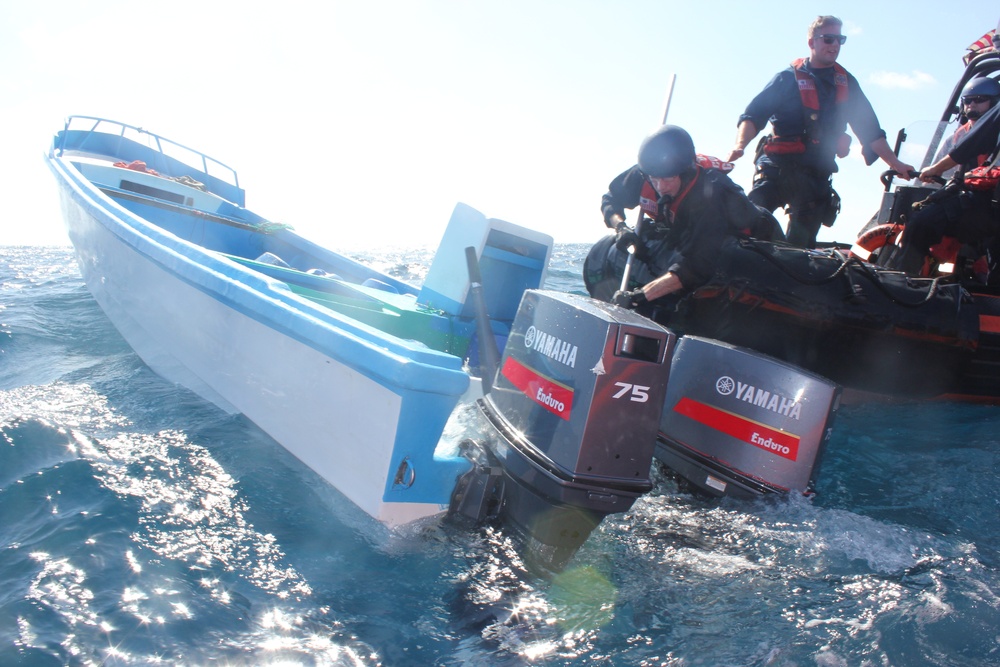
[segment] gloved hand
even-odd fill
[[[615,246],[621,252],[628,252],[628,247],[633,246],[637,252],[640,246],[640,239],[636,232],[627,226],[626,222],[621,222],[615,227],[616,235]]]
[[[648,303],[645,294],[641,288],[633,291],[616,291],[612,298],[611,303],[614,305],[625,308],[634,308],[642,305]]]

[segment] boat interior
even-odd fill
[[[99,118],[74,116],[57,136],[54,147],[60,157],[70,162],[82,176],[123,208],[136,215],[135,224],[149,223],[273,280],[306,299],[395,336],[420,342],[436,350],[465,357],[475,332],[474,312],[438,303],[438,289],[427,283],[422,290],[341,254],[323,248],[294,233],[289,225],[269,221],[245,207],[245,196],[234,170],[203,154],[132,126]],[[480,256],[494,333],[502,347],[518,304],[505,296],[538,286],[547,260],[547,250],[502,230],[492,230]],[[465,262],[465,256],[438,258],[434,261]]]

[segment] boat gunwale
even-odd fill
[[[458,356],[416,345],[319,305],[292,292],[283,282],[267,277],[168,232],[120,206],[76,170],[68,159],[55,155],[54,151],[47,156],[50,167],[88,214],[140,255],[217,300],[374,379],[405,389],[449,395],[462,394],[468,389],[469,379]],[[292,319],[307,326],[291,326],[282,320]],[[229,288],[234,286],[244,298],[236,298]],[[273,307],[281,310],[267,314]]]

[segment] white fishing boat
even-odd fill
[[[551,237],[483,215],[459,203],[437,257],[421,290],[318,245],[248,209],[235,171],[216,159],[139,128],[102,118],[73,116],[54,138],[47,159],[58,183],[65,222],[86,284],[105,313],[140,357],[159,375],[189,388],[227,411],[244,414],[371,516],[391,526],[446,511],[456,478],[471,466],[463,457],[437,457],[434,453],[447,419],[471,386],[466,361],[475,354],[475,315],[466,303],[470,288],[464,247],[474,247],[490,288],[485,293],[495,335],[503,340],[525,289],[541,287],[552,245]]]

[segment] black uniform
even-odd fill
[[[931,246],[940,242],[944,236],[953,237],[966,244],[977,244],[1000,233],[1000,213],[995,200],[998,193],[994,191],[963,190],[956,187],[950,191],[947,186],[943,192],[935,193],[910,214],[905,224],[902,249],[898,257],[893,260],[894,267],[915,275],[921,271],[925,257],[929,254]],[[981,155],[992,157],[1000,148],[1000,104],[984,114],[947,155],[961,165],[975,165]]]
[[[719,248],[725,238],[740,235],[751,235],[770,239],[773,231],[781,232],[774,217],[751,202],[740,187],[724,173],[716,169],[696,167],[682,175],[681,189],[676,199],[670,196],[658,198],[656,218],[646,221],[640,232],[641,240],[630,276],[630,290],[639,287],[668,272],[674,273],[688,292],[707,282],[714,272]],[[609,236],[594,246],[585,264],[585,281],[592,296],[607,301],[619,286],[627,254],[614,247],[614,236]],[[639,205],[645,178],[637,165],[613,179],[601,202],[606,222],[615,214],[624,216],[624,210]]]
[[[947,155],[960,164],[978,164],[977,158],[982,155],[994,156],[1000,146],[1000,104],[997,104],[986,112]]]

